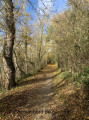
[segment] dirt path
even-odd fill
[[[52,108],[51,108],[53,104],[51,101],[52,101],[52,97],[54,93],[53,92],[52,86],[53,88],[52,81],[52,73],[48,73],[50,72],[44,74],[45,78],[45,81],[42,83],[40,88],[39,91],[38,95],[39,95],[38,101],[38,105],[34,107],[34,111],[35,115],[34,113],[33,116],[34,120],[50,120],[52,117],[52,113],[51,112]]]
[[[52,79],[54,70],[55,70],[55,66],[53,65],[48,65],[47,67],[34,77],[32,78],[27,78],[26,80],[22,81],[21,85],[23,84],[25,85],[18,89],[17,90],[11,91],[11,94],[7,96],[0,100],[0,101],[2,104],[0,111],[2,115],[1,114],[1,119],[12,120],[51,120],[52,118],[52,113],[51,111],[53,110],[54,104],[56,104],[54,100],[53,101],[54,96],[53,85]],[[3,109],[4,106],[4,111]]]

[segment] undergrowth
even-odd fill
[[[53,80],[54,82],[54,88],[55,94],[55,98],[58,104],[56,108],[56,109],[60,110],[60,114],[56,116],[57,120],[61,120],[61,116],[66,117],[66,120],[88,120],[89,118],[89,106],[88,108],[89,104],[89,69],[87,68],[86,68],[83,73],[78,74],[74,73],[76,74],[71,74],[70,72],[66,71],[60,72],[61,70],[56,71],[56,78],[55,76]]]

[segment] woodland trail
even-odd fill
[[[21,80],[20,86],[21,84],[21,88],[18,89],[13,91],[12,89],[11,94],[9,95],[8,95],[2,99],[1,98],[0,103],[2,103],[2,105],[0,109],[0,113],[2,114],[1,120],[5,120],[3,119],[10,120],[51,120],[52,118],[52,111],[55,104],[56,106],[56,101],[54,99],[54,92],[52,78],[54,76],[53,74],[56,68],[55,65],[51,64],[44,69],[38,73],[38,74],[31,78],[28,77],[28,78],[22,81]]]
[[[89,103],[88,99],[86,102],[85,96],[89,96],[89,92],[82,87],[83,88],[75,86],[71,83],[70,79],[66,77],[66,78],[59,76],[63,74],[60,70],[56,70],[56,66],[54,64],[50,64],[42,70],[35,75],[33,76],[31,76],[18,82],[19,83],[17,87],[11,90],[10,90],[5,94],[1,96],[0,97],[0,120],[89,120]]]
[[[33,115],[34,120],[51,120],[52,118],[52,107],[54,104],[53,99],[54,93],[53,88],[52,75],[53,75],[51,71],[51,70],[53,66],[50,66],[50,64],[46,70],[45,68],[44,76],[45,80],[41,83],[41,86],[38,91],[39,91],[39,95],[38,93],[39,97],[37,103],[37,104],[34,108],[34,110],[37,110],[33,112],[37,112],[38,113],[34,114]]]

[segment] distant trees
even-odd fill
[[[88,19],[89,21],[89,1],[85,0],[69,0],[67,4],[69,5],[69,8],[65,11],[62,13],[60,13],[52,18],[51,21],[51,23],[48,34],[50,34],[50,38],[55,41],[55,43],[57,46],[56,53],[58,60],[58,66],[62,68],[63,69],[71,71],[73,73],[78,73],[83,72],[85,67],[88,65],[89,65],[89,33],[88,35],[89,29],[89,24]],[[50,30],[51,29],[53,30]]]
[[[40,69],[46,65],[46,51],[47,53],[46,48],[46,43],[47,45],[45,38],[46,40],[45,32],[44,34],[45,30],[45,24],[43,19],[41,17],[39,20],[39,17],[37,22],[35,22],[35,26],[33,30],[33,38],[32,38],[34,42],[34,47],[35,55],[33,59],[35,58],[35,67],[38,69]]]

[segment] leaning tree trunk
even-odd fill
[[[6,39],[4,45],[4,49],[3,53],[4,59],[4,88],[6,89],[10,89],[16,85],[15,82],[15,69],[13,61],[13,50],[15,35],[15,24],[13,10],[13,4],[12,0],[4,0],[6,8],[5,7],[6,13]]]

